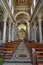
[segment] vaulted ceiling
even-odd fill
[[[12,0],[14,7],[14,17],[15,17],[17,13],[22,12],[26,12],[30,17],[31,15],[31,8],[33,1],[34,0]],[[22,14],[21,14],[17,17],[18,21],[20,19],[24,19],[24,17],[29,20],[31,18],[26,15]],[[26,16],[27,16],[27,17],[26,18]]]

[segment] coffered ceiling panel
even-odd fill
[[[32,0],[13,0],[13,4],[16,6],[31,6],[32,4]]]

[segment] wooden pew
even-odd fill
[[[28,49],[32,50],[32,48],[43,48],[43,44],[41,44],[37,42],[38,43],[34,42],[30,42],[32,43],[26,42],[26,44],[28,48]]]
[[[13,42],[9,42],[5,43],[4,49],[3,50],[4,54],[3,58],[6,59],[8,59],[12,58],[13,54],[16,50],[16,49],[18,46],[19,42],[17,41],[18,42],[15,41],[11,41]]]

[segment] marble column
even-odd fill
[[[13,23],[13,38],[14,40],[18,40],[18,31],[16,23]]]
[[[7,23],[5,19],[4,21],[3,32],[3,42],[6,42],[6,23]]]
[[[9,43],[11,40],[11,22],[9,22]]]
[[[31,38],[31,42],[33,39],[33,29],[32,22],[30,28],[31,26],[31,36],[30,34]]]
[[[34,9],[36,5],[36,0],[32,0],[34,1]]]
[[[30,39],[30,24],[27,26],[28,30],[28,42]]]
[[[31,27],[31,38],[32,42],[34,39],[34,35],[32,34],[34,34],[33,29],[33,27]]]
[[[35,41],[34,38],[35,38],[35,34],[34,27],[32,29],[32,40]]]
[[[12,24],[12,41],[14,41],[14,24]]]
[[[34,40],[36,43],[36,24],[34,27]]]
[[[40,42],[42,42],[42,31],[41,20],[40,19],[38,20],[39,26],[39,32],[40,38]]]

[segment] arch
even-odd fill
[[[23,19],[18,20],[16,23],[16,27],[20,21],[21,23],[21,20],[25,20],[23,21],[27,23],[26,28],[25,32],[26,31],[27,31],[26,34],[26,39],[30,39],[30,26],[29,28],[30,24],[28,21],[29,20]],[[29,33],[29,37],[28,35]],[[18,29],[17,28],[17,30],[18,30]]]
[[[19,30],[24,29],[26,32],[26,25],[22,24],[18,25],[18,28]]]
[[[4,14],[5,12],[3,8],[2,5],[0,5],[0,9],[1,9]]]
[[[27,16],[30,20],[30,16],[27,12],[21,11],[23,12],[19,12],[15,15],[14,19],[16,20],[17,16],[21,14],[27,15]]]
[[[16,22],[16,27],[18,23],[22,20],[26,22],[28,27],[29,25],[29,24],[28,20],[24,19],[21,19]]]

